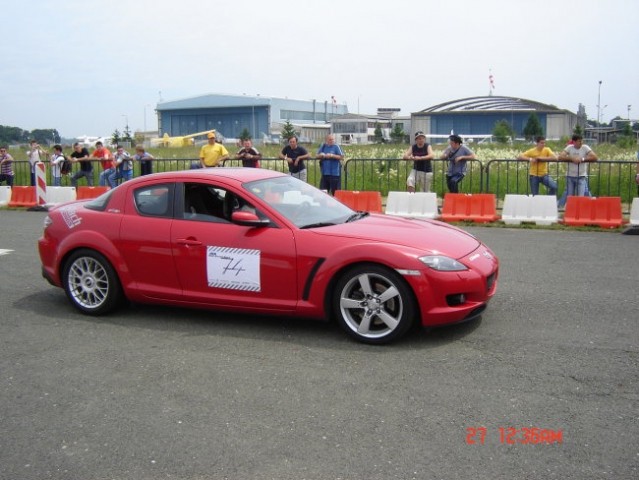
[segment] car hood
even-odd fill
[[[405,246],[432,252],[434,254],[443,254],[458,259],[468,254],[478,248],[480,242],[470,234],[456,227],[438,221],[414,219],[373,214],[359,220],[334,226],[324,227],[314,229],[314,233],[321,235],[340,236],[364,240]]]

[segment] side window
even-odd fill
[[[161,184],[140,188],[134,191],[134,197],[135,205],[139,213],[144,216],[167,217],[172,217],[172,210],[173,184]]]
[[[193,220],[215,222],[229,222],[225,216],[225,199],[227,191],[207,184],[195,183],[186,183],[184,186],[184,199],[183,203],[184,207],[183,218]]]
[[[224,223],[230,223],[233,211],[247,211],[255,213],[262,218],[262,214],[255,209],[252,205],[239,196],[225,189],[212,186],[213,185],[198,183],[186,183],[184,186],[184,210],[182,218],[190,220]]]

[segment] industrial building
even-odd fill
[[[444,139],[453,132],[468,139],[481,140],[490,138],[496,123],[504,119],[513,129],[517,138],[524,138],[523,131],[532,112],[537,115],[545,135],[549,139],[558,139],[572,135],[575,127],[578,123],[584,128],[586,124],[586,116],[584,107],[580,105],[578,114],[549,105],[534,101],[518,98],[498,96],[479,97],[465,98],[444,103],[427,108],[411,115],[411,123],[413,132],[422,131],[432,138]]]
[[[584,107],[580,105],[578,114],[554,106],[520,98],[497,96],[472,97],[455,100],[430,107],[407,116],[399,116],[399,108],[379,108],[376,115],[350,114],[346,104],[338,104],[332,96],[330,100],[306,100],[246,95],[209,94],[177,100],[160,102],[157,106],[159,135],[182,136],[214,129],[227,139],[237,139],[246,128],[255,141],[267,143],[279,143],[283,125],[288,121],[294,126],[302,142],[321,142],[328,132],[334,133],[338,144],[364,144],[373,142],[375,128],[380,125],[384,140],[390,140],[390,131],[398,122],[411,139],[415,131],[423,131],[432,143],[446,140],[451,132],[457,133],[469,141],[481,141],[490,139],[496,123],[504,119],[513,129],[517,138],[524,138],[523,131],[531,114],[536,113],[547,139],[555,139],[570,136],[578,124],[585,128],[586,116]]]
[[[159,131],[159,137],[166,133],[170,136],[181,136],[214,129],[225,138],[239,138],[245,128],[254,140],[266,142],[279,142],[279,135],[284,124],[289,121],[299,133],[300,141],[317,142],[323,140],[325,135],[329,132],[331,119],[335,116],[349,113],[346,104],[338,104],[333,97],[329,100],[299,100],[283,98],[243,95],[208,94],[200,96],[158,103],[157,108]]]
[[[409,116],[399,116],[400,108],[378,108],[376,115],[348,114],[337,116],[332,119],[331,126],[331,131],[335,136],[336,142],[343,145],[350,144],[366,144],[375,142],[375,130],[379,127],[384,141],[391,141],[391,132],[398,124],[405,133],[407,138],[411,128],[411,120]]]

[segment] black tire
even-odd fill
[[[381,344],[390,342],[399,338],[407,332],[414,323],[415,313],[415,302],[412,292],[400,275],[388,268],[373,264],[367,264],[358,266],[346,272],[337,282],[332,302],[335,315],[341,327],[352,337],[360,342],[372,344]]]
[[[62,279],[64,288],[68,298],[77,309],[86,314],[93,315],[101,315],[110,312],[119,306],[123,299],[123,293],[119,279],[113,268],[107,259],[98,252],[87,249],[82,249],[73,253],[67,260],[64,266]]]

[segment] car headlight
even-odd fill
[[[49,226],[53,224],[53,220],[47,215],[44,219],[43,224],[43,228],[45,229]]]
[[[440,255],[435,255],[431,256],[427,256],[421,257],[418,259],[431,268],[438,271],[462,271],[467,270],[466,266],[454,259],[446,256]]]

